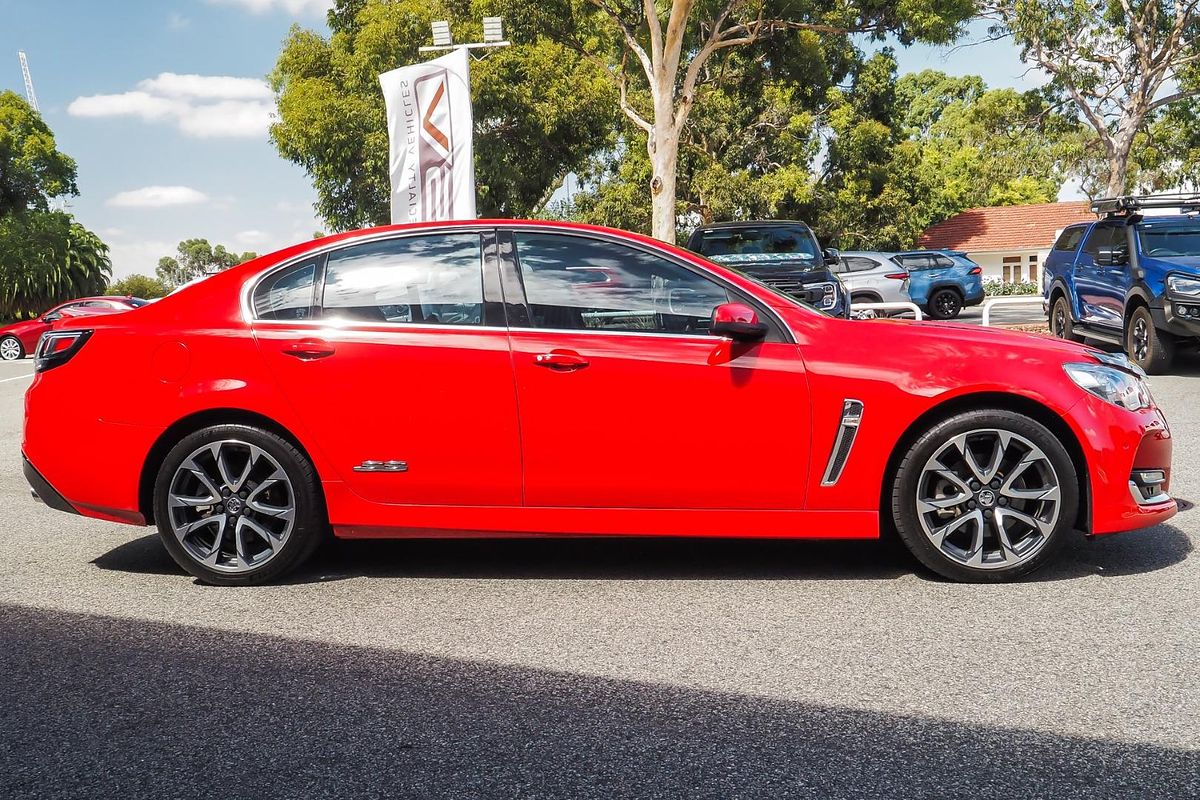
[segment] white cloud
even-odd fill
[[[211,76],[165,72],[156,77],[141,81],[136,90],[115,94],[101,94],[76,98],[68,107],[68,113],[74,116],[97,118],[101,117],[130,116],[149,122],[172,122],[186,135],[201,138],[230,137],[249,138],[265,136],[273,119],[274,109],[271,89],[265,82],[257,79],[226,76]]]
[[[108,242],[110,249],[110,256],[113,266],[113,278],[118,279],[133,274],[141,274],[153,276],[159,259],[164,256],[176,254],[177,243],[163,240],[140,240],[128,242],[112,241]]]
[[[323,14],[333,6],[333,0],[209,0],[209,3],[238,6],[254,13],[265,13],[269,11],[282,10],[292,14]]]
[[[187,17],[177,12],[173,12],[168,16],[167,26],[170,31],[179,31],[185,29],[190,26],[191,20]]]
[[[209,198],[203,193],[188,186],[148,186],[137,189],[120,192],[107,200],[106,205],[114,207],[137,208],[156,208],[204,203]]]
[[[239,232],[234,235],[234,240],[238,245],[249,247],[263,244],[270,239],[269,235],[261,230],[252,229]]]

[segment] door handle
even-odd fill
[[[556,350],[546,353],[538,354],[534,360],[536,365],[559,371],[573,371],[587,367],[589,362],[576,352],[565,350]]]
[[[318,339],[306,339],[290,343],[283,348],[283,353],[298,359],[306,361],[319,359],[334,355],[336,351],[334,346],[328,342]]]

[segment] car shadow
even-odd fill
[[[594,537],[586,538],[391,540],[333,540],[324,545],[305,566],[277,581],[283,584],[319,583],[360,577],[395,578],[550,580],[892,580],[912,575],[935,582],[944,580],[921,566],[894,540],[868,541]],[[1114,577],[1142,574],[1165,569],[1186,559],[1194,547],[1185,532],[1169,524],[1146,530],[1088,540],[1077,534],[1054,562],[1026,579],[1035,582],[1073,579],[1091,575]],[[92,561],[100,569],[139,574],[177,574],[181,573],[154,534],[122,544]]]

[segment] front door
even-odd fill
[[[1080,306],[1080,319],[1087,323],[1117,330],[1122,330],[1125,298],[1132,281],[1131,265],[1127,262],[1119,265],[1103,265],[1096,261],[1100,248],[1124,248],[1128,252],[1126,225],[1119,223],[1094,225],[1077,257],[1075,268],[1075,284]]]
[[[508,338],[502,323],[493,325],[483,293],[483,258],[480,232],[452,232],[406,236],[353,245],[266,277],[254,291],[255,332],[262,353],[286,395],[343,482],[364,499],[389,504],[485,506],[520,505],[520,440]]]
[[[709,335],[708,326],[713,308],[731,298],[732,289],[658,252],[587,235],[515,231],[515,258],[506,265],[519,270],[527,299],[525,327],[515,326],[511,335],[520,410],[526,505],[541,507],[697,509],[800,509],[803,504],[809,454],[809,400],[805,371],[797,349],[777,331],[768,341],[746,345]]]

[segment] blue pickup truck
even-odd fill
[[[1095,339],[1122,346],[1132,360],[1151,375],[1168,371],[1179,348],[1200,342],[1200,197],[1151,197],[1123,197],[1096,201],[1091,205],[1099,220],[1068,226],[1059,237],[1044,264],[1043,288],[1050,329],[1057,337],[1077,341]],[[1161,216],[1143,216],[1143,210],[1171,208],[1180,213]]]

